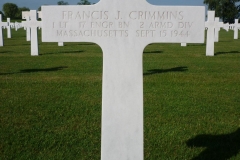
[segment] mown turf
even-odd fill
[[[39,47],[40,57],[30,57],[30,43],[25,41],[25,31],[21,28],[18,32],[12,30],[12,39],[6,39],[6,29],[4,35],[5,46],[0,48],[0,159],[58,159],[79,159],[83,160],[100,159],[101,121],[102,49],[95,44],[87,43],[65,43],[65,47],[58,47],[56,43],[42,43],[39,33]],[[233,31],[220,31],[220,43],[215,43],[215,57],[205,57],[206,44],[190,44],[186,47],[180,47],[180,44],[151,44],[146,47],[143,54],[144,94],[144,149],[145,159],[154,160],[192,159],[199,160],[223,160],[227,159],[240,160],[240,39],[233,41]]]

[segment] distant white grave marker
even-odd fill
[[[16,22],[14,23],[14,27],[16,31],[21,28],[22,28],[22,23]]]
[[[224,23],[223,25],[223,29],[227,31],[228,32],[230,27],[229,23]]]
[[[182,48],[183,47],[186,47],[187,45],[187,43],[181,43]]]
[[[30,28],[31,32],[31,55],[34,56],[38,56],[38,42],[37,29],[41,27],[41,22],[39,21],[37,21],[37,14],[36,10],[31,10],[30,13],[30,21],[24,21],[22,22],[22,26],[25,28]]]
[[[8,22],[7,31],[7,38],[11,38],[11,28],[15,27],[14,26],[14,23],[11,23],[10,18],[7,18],[7,24]]]
[[[64,42],[58,42],[58,46],[64,46]]]
[[[207,34],[206,51],[206,56],[214,56],[214,48],[215,34],[215,30],[219,30],[222,26],[223,28],[223,23],[221,22],[218,21],[220,20],[215,20],[215,11],[208,11],[208,20],[209,21],[205,22],[205,27],[209,28],[207,30]]]
[[[2,22],[2,16],[0,13],[0,47],[4,45],[4,42],[2,29],[7,27],[8,25],[8,23],[6,22]]]
[[[22,19],[25,19],[26,21],[30,21],[30,11],[22,11]],[[26,28],[26,41],[30,41],[31,39],[31,32],[30,27],[26,27],[25,30]]]
[[[150,5],[144,0],[102,0],[95,5],[65,6],[42,6],[42,42],[93,42],[98,44],[103,50],[103,68],[102,103],[102,124],[101,147],[101,160],[143,160],[143,68],[142,63],[143,51],[147,44],[158,42],[169,43],[179,43],[183,42],[190,43],[204,43],[204,29],[205,7],[179,6],[180,7],[158,6]]]
[[[238,19],[235,19],[234,30],[234,39],[238,39],[238,29],[240,29],[240,24],[238,23]]]
[[[43,12],[39,11],[36,13],[38,14],[38,18],[42,19],[42,13]]]

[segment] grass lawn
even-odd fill
[[[102,51],[99,46],[89,43],[65,43],[65,47],[58,47],[56,43],[42,43],[39,35],[39,50],[40,56],[30,57],[30,43],[26,42],[25,31],[21,29],[18,31],[12,30],[12,39],[6,39],[6,30],[4,30],[4,40],[5,46],[0,48],[0,159],[4,160],[17,159],[29,159],[33,160],[52,159],[61,160],[65,159],[94,160],[100,159],[101,119]],[[151,44],[146,47],[143,54],[144,92],[144,159],[149,160],[223,160],[227,159],[234,160],[240,160],[240,39],[233,40],[233,31],[228,32],[221,30],[220,35],[220,42],[215,44],[215,57],[205,57],[206,44],[190,44],[186,47],[182,47],[178,44]]]

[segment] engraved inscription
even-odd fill
[[[70,11],[62,11],[61,17],[62,21],[57,22],[53,22],[53,29],[57,28],[56,29],[56,36],[59,37],[128,37],[129,33],[129,29],[131,24],[129,21],[122,21],[124,14],[120,11],[116,11],[116,13],[112,14],[108,11],[80,11],[76,12]],[[194,24],[194,22],[183,21],[184,19],[183,11],[162,11],[130,11],[127,18],[133,22],[141,20],[138,27],[135,32],[135,37],[157,37],[155,36],[164,37],[183,37],[185,36],[187,37],[191,34],[186,30],[191,28]],[[74,30],[68,28],[73,20],[78,22],[78,29]],[[110,21],[110,15],[114,15],[114,21]],[[145,22],[142,20],[152,20],[149,22]],[[172,20],[179,22],[177,23],[173,23]],[[176,30],[176,26],[178,29],[180,30]],[[175,30],[170,29],[175,28]]]
[[[68,41],[74,40],[75,41],[93,38],[98,38],[102,37],[111,38],[121,38],[132,37],[144,39],[149,40],[147,39],[151,38],[155,41],[163,42],[168,41],[181,42],[181,39],[186,42],[192,41],[192,37],[196,37],[197,35],[201,35],[204,31],[198,34],[199,22],[197,19],[201,19],[204,25],[204,19],[199,16],[195,18],[193,16],[189,16],[189,11],[179,8],[173,10],[172,7],[164,7],[158,10],[157,9],[151,10],[97,10],[93,8],[89,10],[84,9],[80,9],[76,7],[71,8],[66,7],[59,9],[56,13],[52,11],[46,6],[42,9],[46,8],[45,17],[49,15],[54,15],[54,17],[48,16],[49,20],[48,19],[49,24],[45,22],[44,27],[48,32],[52,36],[46,35],[43,37],[53,37],[53,39]],[[193,9],[189,7],[189,10]]]

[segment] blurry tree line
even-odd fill
[[[5,3],[2,8],[3,12],[1,11],[0,10],[0,14],[2,14],[2,18],[4,19],[7,18],[22,19],[22,11],[29,11],[30,9],[26,7],[18,7],[16,4],[12,3]]]
[[[207,5],[209,10],[215,10],[215,17],[220,17],[225,23],[229,22],[230,23],[234,23],[235,19],[239,19],[240,17],[240,0],[204,0],[204,4],[206,4]]]
[[[3,19],[9,18],[14,19],[22,19],[22,11],[30,11],[30,9],[26,7],[18,7],[16,4],[12,3],[5,3],[2,7],[2,11],[0,11],[0,15],[1,14]],[[79,0],[81,1],[76,4],[78,5],[90,5],[91,3],[87,0]],[[58,1],[57,4],[60,5],[68,5],[68,2],[62,1]],[[38,10],[39,12],[41,9],[41,7],[39,7]]]

